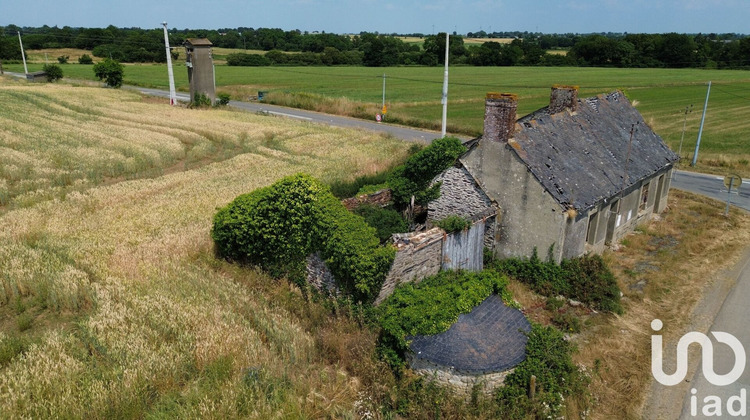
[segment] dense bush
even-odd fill
[[[395,255],[393,247],[381,247],[374,228],[367,225],[363,218],[350,212],[333,196],[328,188],[310,176],[299,174],[284,178],[272,185],[238,197],[215,215],[212,233],[218,254],[223,257],[260,266],[276,277],[287,275],[294,280],[300,280],[303,275],[305,257],[316,251],[320,251],[341,288],[359,301],[371,301],[379,291]]]
[[[124,71],[124,67],[117,61],[110,59],[106,59],[93,66],[93,70],[97,78],[106,82],[107,85],[111,87],[118,88],[122,86]]]
[[[82,54],[78,59],[79,64],[83,64],[87,65],[89,64],[93,64],[93,59],[87,54]]]
[[[595,309],[617,313],[622,313],[623,309],[620,302],[620,291],[614,276],[599,255],[586,255],[564,261],[559,265],[550,260],[544,262],[539,259],[535,250],[531,258],[527,259],[513,258],[494,262],[494,268],[527,284],[538,293],[547,296],[553,296],[562,295],[588,304]]]
[[[461,231],[467,229],[471,226],[471,221],[462,216],[454,215],[450,215],[436,222],[434,224],[449,233]]]
[[[402,233],[407,231],[409,227],[407,222],[401,217],[400,213],[392,209],[386,208],[382,208],[378,206],[370,204],[363,204],[354,210],[355,213],[363,217],[367,224],[376,229],[378,237],[382,244],[389,240],[394,233]]]
[[[46,74],[47,82],[54,82],[63,78],[63,72],[60,66],[53,64],[46,64],[43,66],[43,70]]]
[[[218,93],[217,96],[216,105],[219,106],[224,106],[229,104],[231,97],[229,94],[225,93]]]
[[[492,294],[499,294],[507,304],[512,304],[512,297],[507,290],[507,278],[495,271],[487,270],[480,272],[445,271],[423,280],[419,284],[409,283],[400,285],[388,299],[378,307],[378,311],[381,328],[378,347],[381,354],[395,369],[403,366],[408,346],[406,339],[408,336],[437,334],[447,330],[457,320],[459,315],[469,312]]]
[[[388,179],[388,183],[393,191],[393,196],[397,205],[406,206],[410,201],[413,195],[417,203],[424,204],[435,199],[439,196],[440,184],[430,185],[431,181],[440,173],[454,164],[457,158],[467,151],[459,139],[447,137],[435,140],[427,147],[412,155],[403,165],[396,168]]]
[[[586,393],[587,378],[581,373],[572,360],[572,354],[575,350],[574,345],[564,339],[563,334],[555,328],[532,324],[532,329],[528,336],[526,351],[526,359],[517,366],[511,374],[506,377],[504,384],[496,393],[496,400],[503,418],[559,418],[563,413],[564,398],[574,394]],[[536,376],[536,396],[534,400],[529,399],[528,394],[531,376]]]
[[[227,65],[232,66],[267,66],[271,65],[271,61],[263,55],[256,54],[234,53],[228,55],[226,59]]]
[[[69,60],[69,56],[64,55],[60,55],[62,56],[57,57],[58,63],[61,64],[67,64]]]

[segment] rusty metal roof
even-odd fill
[[[679,158],[646,123],[641,115],[622,92],[617,91],[609,94],[577,100],[576,112],[565,111],[550,115],[547,106],[518,120],[514,137],[508,141],[509,145],[544,187],[561,206],[585,211],[605,199],[613,197],[674,163]],[[629,162],[625,164],[630,143]],[[631,128],[633,129],[632,143],[630,142]]]

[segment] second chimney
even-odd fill
[[[517,96],[513,94],[501,93],[487,93],[486,98],[486,104],[484,124],[484,133],[483,137],[492,141],[507,142],[513,135],[516,122],[517,100]]]
[[[550,114],[554,114],[569,109],[573,112],[577,109],[578,86],[557,85],[553,85],[551,89],[549,111]]]

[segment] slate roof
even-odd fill
[[[457,322],[447,331],[437,335],[409,337],[412,341],[410,347],[415,356],[448,368],[452,368],[473,374],[481,374],[505,371],[515,366],[525,359],[525,349],[528,337],[521,331],[529,332],[531,328],[530,324],[519,310],[507,307],[498,295],[491,295],[470,313],[460,315]]]
[[[622,92],[617,91],[609,94],[577,100],[577,110],[573,113],[565,111],[550,115],[548,106],[518,120],[514,136],[508,143],[543,186],[561,206],[574,208],[579,211],[588,210],[603,200],[613,197],[674,163],[679,158],[646,123]],[[631,147],[629,163],[625,165],[632,125],[636,123]],[[627,167],[627,180],[624,174]]]

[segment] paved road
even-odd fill
[[[735,336],[742,344],[746,353],[750,351],[750,329],[747,322],[750,317],[750,307],[747,303],[750,296],[750,263],[745,260],[738,277],[736,284],[727,297],[712,324],[709,331],[727,332]],[[750,363],[745,368],[744,372],[735,383],[724,386],[716,386],[708,382],[703,374],[703,370],[698,368],[690,381],[689,390],[684,394],[682,412],[679,419],[709,418],[703,415],[705,397],[716,396],[720,398],[722,403],[720,418],[731,418],[727,404],[730,399],[734,396],[740,397],[742,392],[750,393]],[[734,354],[729,346],[718,342],[709,334],[712,339],[714,354],[714,372],[718,374],[725,374],[732,370],[736,362]],[[692,389],[696,391],[696,406],[694,412],[691,406]],[[740,403],[736,402],[731,409],[740,410]],[[747,418],[750,413],[746,411],[742,418]]]
[[[721,201],[726,203],[728,196],[727,189],[723,182],[724,178],[720,176],[681,171],[676,171],[671,184],[672,187],[683,190],[707,196]],[[733,191],[731,197],[731,203],[736,206],[744,209],[750,211],[750,181],[744,180],[738,195],[733,186]]]

